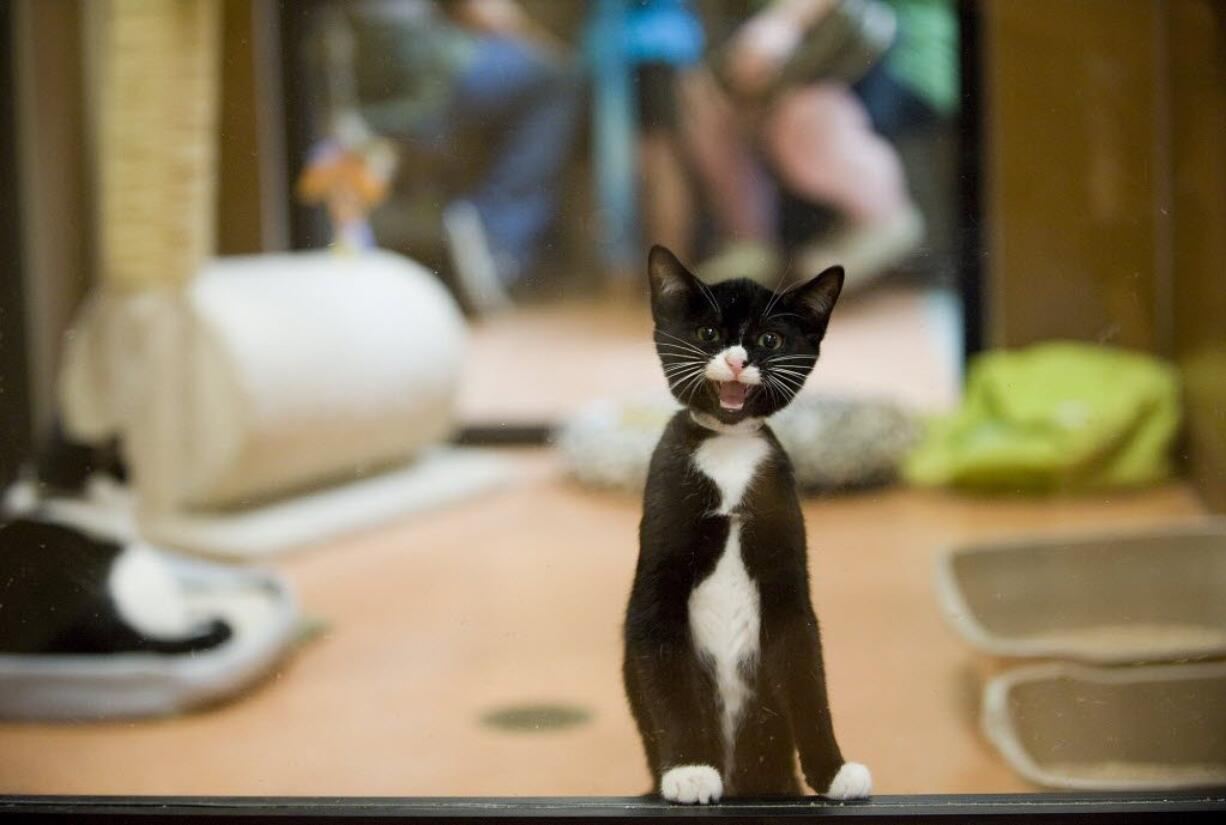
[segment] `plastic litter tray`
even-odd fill
[[[968,547],[949,552],[937,563],[936,584],[942,611],[953,627],[974,646],[995,656],[1059,658],[1104,664],[1174,661],[1226,656],[1226,519],[1210,519],[1186,525],[1126,533],[1062,539],[1041,539]]]
[[[984,693],[983,726],[986,734],[1020,775],[1049,787],[1084,790],[1156,790],[1226,786],[1226,663],[1142,666],[1127,668],[1096,668],[1060,663],[1018,668],[990,680]]]

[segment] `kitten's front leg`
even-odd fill
[[[630,641],[628,666],[634,668],[648,718],[644,736],[649,737],[657,755],[656,764],[660,774],[656,779],[661,796],[669,801],[687,804],[705,804],[719,801],[723,793],[722,771],[723,757],[719,718],[709,677],[702,670],[688,642],[663,643],[646,640],[638,645]]]
[[[778,692],[778,698],[789,718],[806,782],[817,793],[828,798],[842,800],[865,798],[871,794],[871,774],[865,765],[844,760],[836,739],[828,700],[818,625],[806,592],[793,587],[769,601],[770,611],[764,617],[764,661],[771,683]]]

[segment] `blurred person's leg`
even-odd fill
[[[707,69],[700,68],[685,72],[680,81],[681,137],[702,193],[705,209],[712,219],[716,240],[712,253],[699,264],[698,273],[710,283],[741,277],[756,279],[773,286],[780,262],[777,250],[777,193],[772,179],[759,157],[753,126],[736,109],[727,95]]]
[[[902,165],[892,146],[875,132],[864,106],[846,87],[835,84],[820,84],[790,92],[782,97],[766,119],[763,130],[764,144],[784,184],[796,193],[810,200],[827,205],[852,223],[871,223],[887,219],[908,206],[908,201]]]
[[[719,231],[725,238],[735,241],[767,242],[773,237],[776,218],[774,189],[757,155],[752,138],[724,92],[706,69],[696,69],[685,73],[680,81],[681,124],[684,143],[698,176]]]
[[[556,218],[561,174],[568,162],[578,109],[580,85],[579,75],[567,65],[521,42],[502,38],[480,39],[475,57],[454,87],[451,113],[455,130],[481,133],[491,141],[491,158],[484,175],[464,197],[480,217],[501,281],[511,283],[537,262],[542,240]]]
[[[842,84],[826,83],[798,89],[781,97],[763,125],[763,144],[784,186],[793,195],[792,204],[798,199],[830,209],[834,213],[835,229],[805,244],[797,256],[798,266],[813,273],[835,263],[844,265],[848,274],[847,287],[854,288],[871,281],[905,259],[921,242],[925,231],[922,216],[911,201],[901,160],[892,145],[874,130],[872,121],[862,102]]]
[[[676,68],[662,63],[646,63],[636,73],[640,125],[641,131],[639,143],[643,220],[646,244],[661,244],[686,257],[690,256],[695,231],[694,208],[688,173],[688,164],[679,142],[677,85],[679,77]]]
[[[942,116],[915,92],[899,81],[884,63],[879,63],[852,86],[851,90],[862,104],[874,130],[892,141],[907,133],[923,130],[938,124]]]

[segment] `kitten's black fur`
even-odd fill
[[[656,348],[667,373],[676,376],[696,347],[709,357],[740,341],[770,387],[751,390],[741,411],[722,410],[717,389],[710,381],[672,380],[673,393],[684,406],[669,423],[651,459],[640,529],[640,553],[626,616],[624,678],[631,709],[641,734],[654,783],[673,766],[710,765],[722,775],[724,796],[794,795],[800,792],[795,773],[796,751],[805,780],[817,793],[826,793],[844,761],[834,734],[827,698],[818,623],[810,601],[805,532],[790,461],[768,426],[757,431],[769,448],[733,515],[717,515],[722,495],[716,485],[694,466],[695,450],[718,433],[696,422],[690,411],[702,412],[727,426],[770,415],[788,404],[816,360],[829,317],[842,286],[843,272],[837,266],[787,293],[775,293],[746,279],[705,286],[663,248],[655,247],[649,263]],[[699,655],[692,637],[688,606],[691,593],[716,568],[735,518],[740,526],[740,548],[745,569],[759,591],[758,661],[743,664],[742,673],[752,690],[737,728],[729,775],[721,726],[720,695],[708,660]],[[783,346],[771,352],[756,344],[764,331],[783,336]],[[719,330],[719,339],[705,344],[694,331],[707,325]],[[769,380],[773,357],[775,367],[788,369]]]
[[[91,478],[96,475],[107,476],[117,481],[126,481],[127,473],[119,448],[118,439],[112,438],[101,444],[89,444],[73,440],[65,431],[59,419],[53,422],[51,430],[38,451],[33,466],[34,476],[42,492],[54,495],[83,495]]]
[[[201,651],[218,646],[231,637],[229,625],[219,620],[209,621],[179,639],[151,638],[128,624],[120,614],[109,587],[111,570],[125,548],[117,542],[96,538],[74,528],[28,516],[0,525],[0,653],[27,654],[100,654],[134,652],[177,654]]]

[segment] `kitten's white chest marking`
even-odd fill
[[[690,629],[697,652],[712,668],[720,698],[725,755],[725,775],[730,774],[737,726],[752,689],[744,674],[752,671],[758,657],[760,633],[760,609],[758,588],[748,574],[741,553],[741,519],[732,515],[727,540],[715,569],[691,593],[688,604]],[[717,486],[722,496],[717,514],[728,515],[738,506],[769,449],[765,441],[757,433],[746,435],[720,435],[707,439],[695,452],[694,465]]]
[[[698,469],[716,485],[721,494],[721,502],[717,514],[726,515],[739,505],[758,467],[769,451],[768,445],[758,432],[743,434],[716,435],[703,442],[694,453],[694,462]]]

